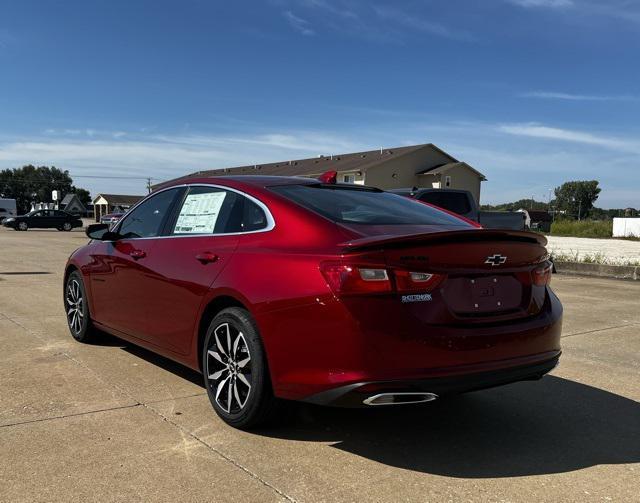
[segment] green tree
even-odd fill
[[[92,202],[91,196],[89,191],[85,189],[73,186],[71,192],[76,194],[80,200],[85,206],[85,207]]]
[[[73,191],[73,181],[68,172],[54,167],[26,165],[20,168],[0,170],[0,197],[16,199],[18,213],[26,213],[30,208],[32,202],[51,202],[52,191],[57,190],[65,194]]]
[[[521,199],[514,202],[508,203],[503,203],[495,205],[482,205],[481,210],[496,211],[516,211],[519,209],[546,210],[548,209],[548,205],[546,202],[538,201],[531,199]]]
[[[558,211],[565,211],[567,216],[580,219],[588,215],[598,197],[601,190],[598,186],[599,182],[595,180],[589,181],[570,181],[564,183],[554,191],[555,195],[554,208]]]

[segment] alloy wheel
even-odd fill
[[[67,318],[69,326],[74,334],[79,335],[81,332],[83,326],[84,316],[84,308],[82,292],[79,282],[75,279],[71,279],[68,283],[65,299],[67,306]]]
[[[228,323],[223,323],[214,329],[213,343],[207,352],[207,362],[206,369],[208,380],[208,385],[214,394],[216,403],[225,413],[234,414],[239,412],[246,406],[252,387],[251,356],[244,334]]]
[[[18,228],[23,231],[26,231],[28,228],[28,226],[26,222],[21,222],[18,224]]]
[[[71,229],[72,228],[70,223],[69,222],[65,222],[63,225],[64,232],[65,231],[70,231]]]

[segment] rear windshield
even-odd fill
[[[361,189],[336,185],[319,185],[291,185],[271,187],[273,191],[335,222],[353,224],[386,225],[442,225],[468,227],[467,223],[455,217],[436,209],[399,195],[377,190]]]
[[[471,210],[468,197],[465,193],[453,192],[438,192],[434,191],[432,192],[427,192],[419,197],[420,200],[448,210],[458,214],[464,215],[470,212]]]

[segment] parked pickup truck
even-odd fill
[[[460,215],[477,222],[485,228],[496,229],[524,230],[526,215],[521,212],[497,211],[480,211],[473,197],[469,191],[454,189],[416,189],[405,188],[389,190],[391,192],[420,200]]]

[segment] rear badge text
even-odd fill
[[[404,295],[400,298],[402,303],[425,302],[429,302],[433,300],[431,294],[417,294],[413,295]]]

